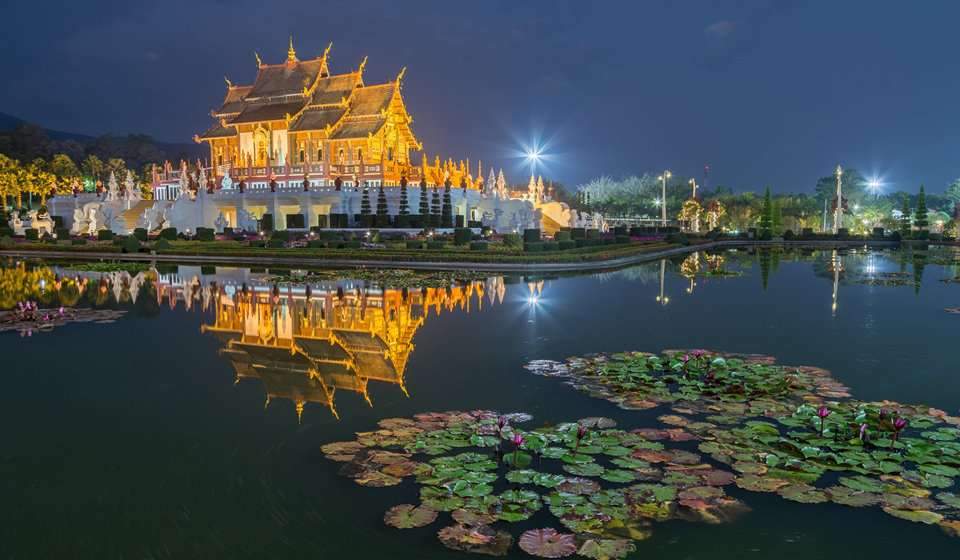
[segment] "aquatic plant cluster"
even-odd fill
[[[877,506],[896,518],[939,526],[950,535],[960,536],[960,496],[956,487],[960,469],[960,418],[934,408],[888,401],[868,402],[857,400],[824,369],[806,366],[794,367],[777,365],[772,357],[682,350],[654,354],[635,352],[572,358],[563,363],[539,360],[526,365],[534,373],[567,379],[567,383],[591,395],[614,402],[622,408],[639,410],[670,409],[656,419],[666,428],[633,431],[640,434],[680,428],[699,440],[698,450],[735,471],[734,484],[748,491],[776,493],[788,500],[812,504],[828,502],[855,507]]]
[[[507,553],[515,543],[510,524],[526,529],[515,542],[522,550],[537,557],[556,558],[577,554],[590,558],[622,558],[635,549],[634,541],[649,538],[654,522],[678,519],[709,523],[724,523],[747,509],[743,503],[727,495],[722,487],[734,482],[735,474],[706,464],[698,453],[671,447],[667,443],[696,440],[696,436],[682,427],[632,432],[616,429],[613,421],[606,418],[586,418],[576,422],[528,430],[517,427],[531,418],[524,414],[501,415],[493,411],[422,413],[411,419],[398,418],[381,420],[377,431],[358,433],[355,441],[330,443],[321,448],[329,459],[344,463],[339,472],[365,487],[395,486],[410,480],[419,487],[419,504],[400,504],[386,511],[384,522],[402,530],[434,524],[442,513],[448,513],[453,523],[437,531],[438,540],[451,549],[499,556]],[[551,514],[560,527],[541,527]]]
[[[56,309],[40,308],[36,301],[21,301],[11,310],[6,311],[0,310],[0,333],[11,331],[17,331],[22,336],[31,336],[35,332],[48,332],[59,326],[72,322],[84,322],[109,323],[124,315],[126,311],[66,308],[62,306]]]

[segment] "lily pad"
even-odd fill
[[[577,549],[575,538],[573,534],[558,533],[555,529],[549,528],[528,530],[522,534],[519,540],[519,547],[529,554],[544,558],[560,558],[569,556],[575,553]]]
[[[458,524],[466,526],[480,526],[492,524],[498,519],[494,513],[463,509],[458,509],[451,512],[452,517]]]
[[[438,512],[425,506],[415,506],[408,504],[401,504],[388,509],[384,517],[384,520],[386,524],[392,527],[403,529],[422,527],[432,523],[437,519]]]
[[[927,524],[937,524],[943,520],[943,516],[937,513],[929,511],[901,510],[888,507],[884,507],[883,510],[887,513],[895,517],[909,521]]]
[[[624,539],[588,539],[582,544],[577,552],[578,555],[597,560],[613,560],[625,558],[629,554],[635,551],[636,547],[630,540]]]
[[[442,544],[448,548],[460,551],[497,556],[505,556],[512,545],[512,536],[504,531],[499,531],[487,526],[468,527],[460,524],[441,529],[438,533],[438,537]]]

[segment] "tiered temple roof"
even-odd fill
[[[297,59],[291,43],[287,60],[280,64],[264,64],[258,59],[258,72],[252,85],[234,85],[227,80],[228,88],[221,106],[210,113],[218,121],[209,129],[198,137],[199,141],[236,136],[238,125],[287,120],[291,132],[325,131],[333,139],[365,138],[377,132],[387,121],[387,113],[392,103],[402,103],[399,92],[403,71],[394,80],[381,84],[367,85],[362,81],[366,58],[356,70],[330,76],[328,65],[330,46],[321,57],[302,61]]]

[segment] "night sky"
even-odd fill
[[[144,132],[161,140],[185,142],[210,124],[208,113],[223,99],[225,74],[236,84],[253,82],[256,50],[268,64],[283,61],[291,32],[300,59],[316,56],[332,40],[331,71],[348,71],[367,54],[366,83],[389,80],[408,65],[403,94],[427,152],[503,166],[512,181],[523,182],[523,162],[510,156],[537,137],[552,157],[543,173],[571,187],[601,174],[618,176],[671,169],[675,174],[702,176],[704,164],[710,163],[710,186],[808,192],[839,163],[883,178],[888,189],[916,190],[921,182],[937,193],[960,174],[960,2],[743,0],[735,2],[609,1],[304,1],[300,2],[163,0],[147,2],[15,2],[5,6],[0,111],[55,129],[90,134]]]

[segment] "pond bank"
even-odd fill
[[[487,272],[551,272],[609,270],[702,250],[744,247],[807,247],[817,249],[828,249],[866,246],[878,248],[895,247],[899,244],[893,241],[860,240],[856,241],[768,241],[724,240],[684,246],[678,246],[604,260],[577,262],[545,263],[528,263],[397,261],[298,257],[164,254],[132,253],[103,253],[71,251],[0,250],[0,255],[19,257],[30,257],[52,259],[102,260],[146,262],[181,262],[201,264],[227,264],[261,266],[351,268],[374,268],[428,270],[469,270]]]

